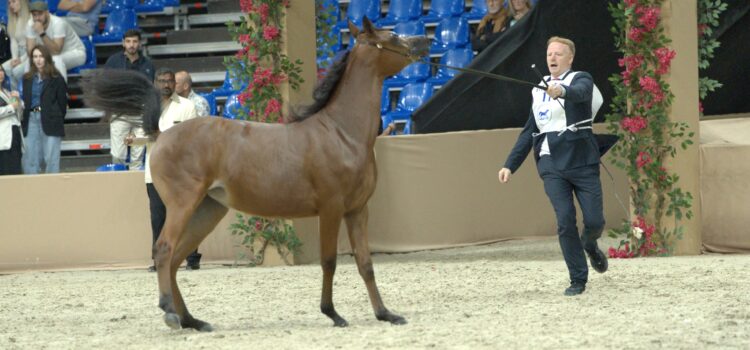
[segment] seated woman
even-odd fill
[[[481,20],[477,28],[476,33],[472,34],[471,42],[473,49],[479,52],[483,50],[501,34],[508,26],[508,22],[510,17],[507,9],[503,7],[503,0],[486,0],[487,8],[488,12]]]
[[[530,11],[532,7],[530,0],[510,0],[510,16],[511,14],[510,26],[514,25]]]

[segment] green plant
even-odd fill
[[[240,241],[238,246],[244,248],[245,251],[241,251],[238,256],[239,259],[246,260],[250,266],[262,265],[264,258],[265,252],[270,242],[276,248],[278,253],[287,265],[292,264],[289,260],[289,254],[296,256],[299,254],[302,243],[296,235],[292,226],[286,220],[268,220],[261,217],[251,216],[247,216],[237,213],[236,216],[236,222],[230,225],[232,235],[240,237]]]
[[[241,44],[242,48],[233,56],[225,58],[225,64],[230,74],[242,81],[248,82],[247,86],[237,97],[244,108],[239,110],[239,119],[273,123],[283,123],[282,99],[280,90],[281,84],[287,84],[296,91],[304,81],[301,76],[300,60],[293,60],[282,52],[283,17],[286,9],[290,6],[288,0],[240,0],[240,7],[244,15],[240,24],[226,23],[233,38]],[[231,225],[232,234],[241,237],[240,245],[248,250],[250,254],[240,253],[240,257],[248,259],[251,265],[262,264],[263,254],[269,243],[276,247],[285,262],[289,264],[287,257],[288,252],[295,256],[299,253],[302,244],[296,235],[292,226],[285,220],[273,219],[237,214],[237,222]]]
[[[699,97],[701,102],[699,107],[701,114],[703,111],[702,102],[709,92],[713,92],[722,86],[720,82],[702,75],[703,71],[709,67],[710,61],[714,56],[714,51],[721,45],[713,36],[714,30],[719,24],[719,15],[727,9],[727,4],[719,0],[698,0],[698,18],[699,62],[699,72],[701,75],[699,82]]]
[[[615,24],[612,30],[615,35],[615,44],[624,57],[618,61],[624,71],[609,78],[616,92],[612,102],[612,113],[607,116],[609,130],[621,137],[612,150],[612,162],[626,171],[629,181],[629,191],[635,218],[634,222],[626,221],[621,228],[610,231],[612,237],[624,237],[617,248],[610,248],[609,255],[613,257],[627,257],[672,254],[676,240],[681,239],[684,229],[680,224],[680,220],[692,218],[692,194],[678,187],[679,176],[665,167],[666,161],[691,145],[694,134],[685,122],[674,122],[669,119],[669,111],[674,97],[664,76],[669,73],[671,62],[677,53],[668,46],[671,41],[665,36],[661,18],[661,6],[664,0],[625,0],[609,5]],[[673,228],[667,228],[663,221],[666,216],[674,220]]]

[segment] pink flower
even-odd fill
[[[280,32],[278,28],[278,27],[272,25],[268,25],[263,27],[263,37],[264,39],[269,41],[273,40],[278,37],[278,36]]]
[[[251,101],[251,100],[253,96],[253,92],[249,87],[248,89],[242,92],[238,95],[238,99],[241,105],[244,106]]]
[[[641,116],[635,116],[633,117],[626,117],[622,119],[621,123],[621,127],[626,130],[632,133],[636,133],[647,127],[647,123],[646,119]]]
[[[702,114],[704,111],[703,104],[702,106],[702,102],[703,101],[699,100],[699,112]]]
[[[243,13],[247,13],[254,12],[253,0],[240,0],[240,8]]]
[[[638,27],[633,27],[628,31],[627,38],[636,43],[640,43],[642,40],[645,33],[646,32],[642,29]]]
[[[628,7],[632,7],[637,4],[637,0],[624,0],[624,1],[627,6]]]
[[[255,223],[255,228],[257,231],[261,231],[263,228],[263,224],[262,220],[257,220]]]
[[[652,160],[649,154],[645,152],[641,151],[638,155],[636,159],[636,165],[638,169],[640,169],[647,165],[651,163]]]
[[[269,5],[266,3],[264,3],[260,5],[257,10],[261,17],[261,23],[267,23],[267,20],[269,12]]]
[[[654,50],[654,54],[657,58],[659,62],[659,66],[656,70],[656,74],[662,75],[668,72],[671,65],[671,61],[673,60],[676,55],[675,51],[665,47],[662,47]]]
[[[638,20],[640,24],[644,27],[646,31],[651,31],[656,28],[659,22],[660,16],[660,7],[641,7],[636,9],[636,13],[640,16]]]
[[[654,78],[649,76],[639,78],[639,83],[642,89],[647,92],[651,94],[654,102],[658,102],[663,100],[664,94],[662,89],[658,81]]]
[[[281,104],[277,99],[273,98],[268,101],[268,102],[264,112],[265,117],[267,117],[272,114],[280,111],[281,107]]]

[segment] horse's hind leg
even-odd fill
[[[159,270],[161,273],[161,267],[168,259],[169,271],[169,281],[168,288],[163,288],[162,280],[160,275],[160,306],[165,312],[164,318],[167,325],[174,329],[185,328],[193,328],[200,331],[212,331],[211,325],[203,321],[194,318],[187,309],[176,281],[176,273],[182,261],[193,251],[197,248],[200,243],[213,229],[226,214],[228,209],[210,197],[206,196],[191,215],[182,235],[174,242],[172,252],[168,257],[165,253],[160,254]],[[169,210],[167,222],[169,224],[169,215],[176,210]],[[168,232],[166,223],[164,234]],[[175,216],[179,215],[178,211]]]
[[[336,268],[338,234],[341,221],[341,213],[334,214],[322,212],[319,219],[321,264],[323,272],[323,283],[320,307],[322,313],[323,313],[333,320],[335,327],[344,327],[348,326],[347,321],[340,316],[335,310],[332,299],[332,289],[333,279]]]
[[[359,273],[365,282],[372,306],[377,319],[383,321],[387,321],[393,324],[405,324],[408,322],[402,317],[392,313],[385,307],[376,284],[367,237],[366,227],[367,223],[368,215],[367,207],[365,205],[362,209],[356,210],[345,215],[349,238],[352,249],[354,251]]]

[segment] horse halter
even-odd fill
[[[439,63],[435,63],[423,58],[416,57],[409,54],[405,53],[386,47],[380,43],[375,43],[364,41],[361,43],[376,47],[376,48],[380,50],[391,52],[406,58],[412,63],[417,63],[415,62],[423,63],[438,67],[442,67],[476,75],[487,77],[493,79],[524,85],[543,90],[547,90],[546,86],[539,85],[535,83],[517,79],[497,74],[466,68],[451,66]]]

